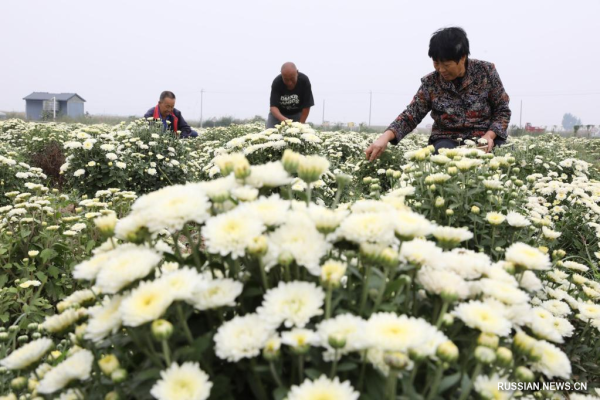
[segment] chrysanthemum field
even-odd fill
[[[551,134],[517,138],[490,155],[477,150],[474,143],[433,155],[425,136],[412,134],[373,163],[364,160],[364,151],[374,136],[355,132],[321,132],[291,121],[269,131],[256,124],[209,129],[195,139],[177,140],[144,120],[119,125],[41,124],[12,120],[0,122],[0,390],[3,399],[91,399],[226,400],[235,399],[320,400],[455,399],[599,399],[600,388],[600,172],[592,162],[600,157],[600,141],[562,138]]]

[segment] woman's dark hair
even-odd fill
[[[161,101],[163,101],[165,98],[176,99],[175,95],[173,92],[169,91],[163,91],[160,96],[159,99]]]
[[[456,27],[451,27],[438,30],[432,36],[430,40],[428,56],[435,61],[452,61],[459,62],[462,57],[470,55],[469,46],[469,41],[466,33],[462,28]]]

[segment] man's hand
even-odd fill
[[[389,142],[395,138],[394,132],[390,130],[387,130],[366,149],[365,154],[366,152],[366,157],[369,161],[373,161],[377,159],[385,150]]]
[[[487,146],[486,153],[487,153],[491,152],[494,146],[494,140],[497,136],[492,130],[486,132],[486,134],[481,138],[487,139]]]

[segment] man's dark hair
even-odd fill
[[[428,56],[432,58],[435,61],[452,61],[459,62],[462,57],[470,55],[469,46],[469,41],[466,33],[462,28],[456,27],[450,27],[437,30],[432,36],[430,40]]]
[[[162,101],[166,98],[175,99],[176,99],[175,95],[173,92],[169,91],[163,91],[160,96],[159,100]]]

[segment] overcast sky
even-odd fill
[[[321,124],[325,104],[325,120],[361,123],[369,120],[369,91],[373,92],[371,124],[387,125],[403,110],[419,87],[420,78],[434,69],[427,55],[430,35],[441,27],[462,26],[470,39],[471,57],[495,63],[511,101],[512,123],[519,124],[519,107],[523,101],[522,123],[529,122],[535,125],[561,125],[563,113],[570,112],[581,118],[583,124],[600,124],[600,0],[411,1],[389,0],[307,0],[297,1],[265,0],[182,0],[178,1],[74,0],[19,0],[3,2],[0,29],[2,55],[0,62],[0,111],[24,111],[25,103],[22,98],[34,91],[57,92],[76,92],[86,100],[85,109],[92,114],[140,115],[155,104],[161,90],[172,90],[177,96],[177,107],[187,119],[200,119],[201,92],[204,88],[203,114],[205,119],[230,115],[242,118],[268,114],[270,84],[284,61],[293,61],[311,80],[316,104],[307,120]]]

